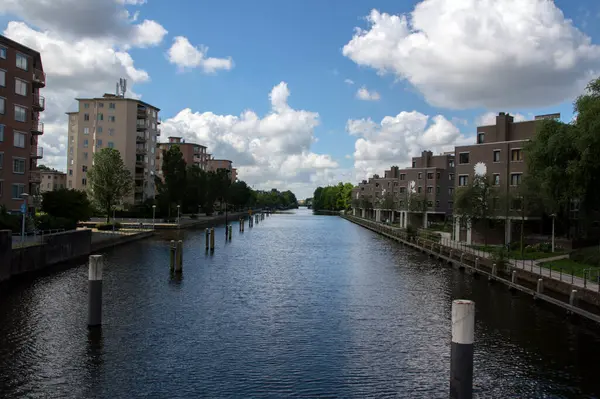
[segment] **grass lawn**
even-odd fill
[[[569,274],[573,274],[579,277],[583,277],[584,270],[592,268],[595,270],[590,274],[588,271],[588,279],[596,281],[598,277],[598,273],[600,269],[594,267],[590,265],[574,261],[570,259],[561,259],[542,263],[543,267],[558,271],[562,269],[563,273]]]
[[[508,256],[512,259],[519,260],[535,260],[553,257],[563,255],[567,253],[563,251],[555,251],[554,253],[540,252],[525,252],[525,251],[521,254],[520,250],[514,250],[509,252]],[[501,246],[493,246],[475,245],[470,246],[474,249],[492,254],[500,252],[502,248]]]

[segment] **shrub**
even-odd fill
[[[57,217],[44,213],[37,213],[34,219],[36,228],[43,231],[50,230],[62,229],[67,230],[73,230],[76,228],[77,222],[76,220],[62,217]]]
[[[413,239],[417,235],[417,231],[415,227],[411,225],[407,225],[406,229],[406,233],[409,240]]]
[[[0,230],[10,230],[14,233],[16,232],[20,232],[21,228],[21,215],[15,215],[9,214],[3,205],[0,209]]]
[[[113,230],[113,224],[114,226],[114,230],[118,230],[122,227],[120,223],[116,222],[117,223],[100,223],[96,225],[96,229],[103,231],[109,231]]]
[[[191,214],[190,217],[192,219],[197,219],[197,215],[195,214]]]

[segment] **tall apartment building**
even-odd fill
[[[218,159],[210,158],[208,161],[208,170],[213,172],[220,169],[224,169],[228,171],[230,175],[231,181],[234,182],[237,180],[237,169],[232,167],[232,161],[223,159]]]
[[[207,153],[207,147],[199,144],[191,143],[186,143],[185,140],[180,137],[169,137],[166,143],[157,143],[156,164],[156,168],[158,176],[162,176],[162,154],[163,150],[168,151],[172,145],[178,145],[185,161],[188,166],[195,165],[206,171],[208,170],[208,161],[211,155]]]
[[[521,182],[527,168],[524,155],[524,145],[535,135],[537,122],[544,119],[553,119],[560,118],[560,114],[553,114],[536,116],[535,120],[515,122],[512,116],[501,111],[497,117],[494,125],[482,126],[477,127],[476,144],[455,147],[456,169],[456,189],[466,186],[474,179],[476,173],[490,178],[493,185],[497,186],[500,194],[508,198],[511,190],[515,190]],[[501,216],[495,226],[486,226],[486,235],[488,244],[502,244],[511,242],[514,229],[514,223],[516,219],[521,220],[519,213],[520,201],[510,201],[508,215]],[[462,222],[456,217],[454,223],[453,239],[467,242],[469,244],[483,242],[483,226],[477,223],[473,225]],[[535,218],[526,217],[527,221]]]
[[[131,172],[135,182],[133,195],[125,202],[139,204],[149,198],[154,198],[155,194],[154,178],[156,171],[156,145],[160,130],[159,108],[139,100],[111,94],[106,94],[98,98],[78,98],[78,111],[67,113],[68,119],[67,187],[85,191],[87,187],[87,170],[91,168],[94,154],[104,148],[114,148],[119,151],[125,165]]]
[[[386,171],[383,177],[375,175],[367,180],[363,180],[352,192],[352,198],[355,205],[353,213],[360,212],[361,216],[379,221],[388,220],[392,222],[399,221],[401,226],[405,227],[409,224],[427,226],[430,221],[443,221],[452,214],[455,171],[454,153],[435,155],[430,151],[423,151],[420,157],[412,157],[411,168],[401,169],[395,166]],[[418,199],[426,202],[426,209],[416,209],[410,205],[411,200]],[[392,197],[394,209],[389,209],[389,203],[386,204],[386,197]]]
[[[45,87],[45,78],[40,53],[0,35],[0,205],[6,206],[8,210],[17,211],[24,202],[24,193],[29,194],[28,206],[30,210],[34,201],[30,198],[39,194],[40,172],[37,168],[37,160],[43,157],[43,149],[38,146],[38,138],[44,131],[43,124],[40,120],[40,112],[44,111],[45,105],[45,98],[39,94],[39,89]]]
[[[54,170],[47,169],[49,170],[41,170],[40,194],[48,191],[54,191],[67,188],[67,184],[66,173]]]

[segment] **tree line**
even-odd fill
[[[351,209],[351,195],[353,187],[352,183],[343,183],[341,182],[336,185],[316,188],[313,194],[312,203],[312,209],[316,211],[325,210],[333,211],[346,210]]]

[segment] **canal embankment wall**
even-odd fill
[[[502,267],[496,267],[494,259],[482,258],[473,253],[465,252],[458,249],[449,247],[436,242],[415,236],[411,236],[404,230],[348,215],[342,215],[343,218],[414,249],[427,254],[454,267],[462,269],[471,274],[484,276],[490,281],[503,283],[513,290],[523,292],[537,299],[559,307],[565,310],[570,314],[576,314],[590,320],[600,323],[600,293],[587,289],[575,286],[567,281],[544,278],[538,273],[514,267],[509,263]],[[572,304],[569,301],[572,291],[576,289],[576,296]],[[540,278],[542,282],[542,290],[537,289]]]

